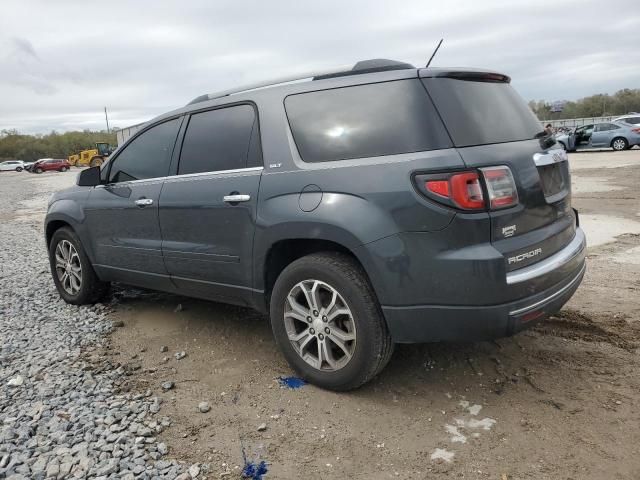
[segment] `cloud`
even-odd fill
[[[0,24],[0,127],[31,132],[80,128],[104,128],[103,106],[109,107],[111,125],[123,127],[180,106],[198,95],[297,72],[352,64],[366,58],[392,58],[424,66],[439,38],[446,39],[432,65],[483,67],[508,73],[519,92],[527,99],[573,99],[596,93],[640,87],[640,52],[635,43],[640,16],[635,0],[619,0],[615,7],[625,15],[604,15],[601,2],[590,0],[521,0],[513,3],[500,0],[409,0],[401,2],[325,0],[321,2],[211,0],[157,0],[94,2],[4,0]]]

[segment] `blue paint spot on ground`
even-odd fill
[[[257,465],[252,461],[246,461],[242,472],[242,478],[254,480],[263,480],[263,475],[267,474],[268,470],[267,465],[265,461],[260,461]]]
[[[296,377],[290,376],[292,377],[280,377],[279,379],[281,386],[292,389],[297,389],[303,387],[307,383],[304,379]]]

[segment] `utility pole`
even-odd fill
[[[110,132],[108,117],[107,112],[107,108],[105,105],[104,109],[106,122],[107,130],[108,135]]]

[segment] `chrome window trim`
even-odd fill
[[[152,184],[169,180],[177,180],[208,176],[213,176],[235,174],[255,172],[261,171],[265,168],[262,165],[257,167],[252,167],[226,170],[192,173],[193,174],[173,175],[143,179],[119,182],[96,186],[96,188],[105,188],[108,186],[115,188],[121,186],[125,186],[139,184]]]
[[[545,275],[556,269],[561,267],[579,255],[583,254],[586,248],[586,238],[582,229],[576,227],[576,233],[573,239],[568,245],[558,252],[553,255],[530,266],[507,273],[506,280],[509,285],[523,282]]]
[[[565,293],[565,292],[576,284],[584,273],[586,269],[586,264],[583,264],[582,267],[578,273],[573,279],[573,280],[559,290],[535,303],[519,309],[515,310],[509,312],[509,316],[516,316],[525,313],[551,301]]]

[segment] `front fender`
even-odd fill
[[[91,248],[91,242],[87,241],[85,218],[84,211],[76,200],[72,199],[54,199],[52,203],[50,204],[45,218],[44,225],[45,241],[48,241],[49,234],[51,234],[50,228],[57,222],[62,222],[69,225],[79,237],[83,247],[92,262],[94,258]]]

